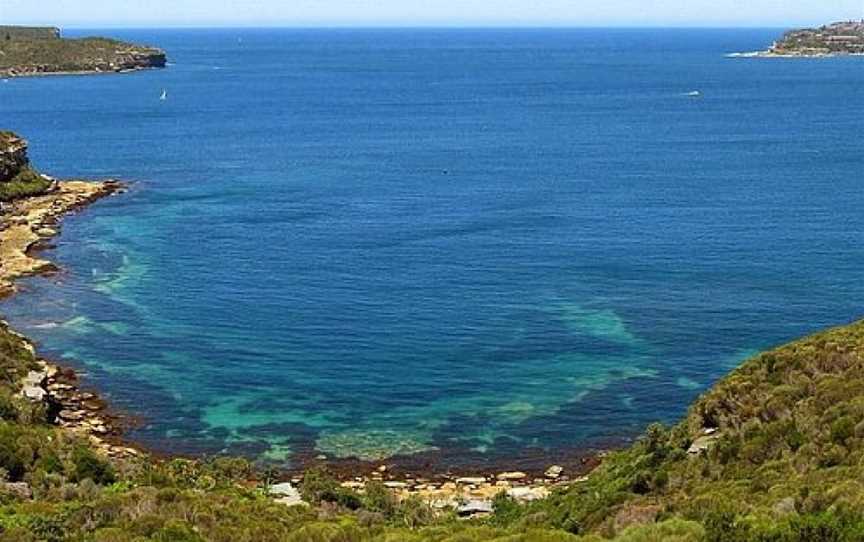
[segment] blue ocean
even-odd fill
[[[654,421],[675,422],[693,399],[749,356],[763,349],[861,316],[864,305],[864,63],[856,58],[806,60],[726,58],[728,53],[766,48],[782,30],[567,30],[97,30],[66,32],[67,36],[99,34],[161,46],[170,53],[168,69],[119,75],[16,79],[0,84],[0,124],[27,137],[36,166],[59,177],[124,178],[131,188],[68,219],[49,256],[63,268],[60,275],[23,280],[22,293],[0,304],[0,312],[18,329],[36,339],[45,355],[84,372],[86,386],[100,390],[115,408],[139,419],[127,436],[157,451],[184,454],[238,454],[291,466],[317,456],[374,460],[414,456],[451,466],[527,461],[623,444]]]

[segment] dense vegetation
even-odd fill
[[[864,323],[858,322],[795,342],[751,359],[699,399],[682,422],[671,428],[652,426],[634,447],[610,454],[588,480],[559,490],[547,499],[525,506],[499,495],[491,518],[466,521],[435,511],[416,499],[399,502],[380,484],[370,484],[363,494],[343,488],[321,471],[307,473],[300,491],[311,506],[286,507],[267,496],[268,478],[240,459],[154,461],[147,459],[108,460],[93,452],[87,443],[46,422],[45,408],[17,396],[17,383],[36,362],[22,340],[0,325],[0,474],[6,481],[0,484],[0,542],[59,541],[127,542],[148,540],[185,542],[348,541],[597,541],[610,538],[621,541],[849,541],[864,540]]]
[[[5,202],[32,196],[43,194],[52,186],[52,182],[42,176],[31,168],[27,167],[18,172],[11,180],[4,182],[0,182],[0,201]]]

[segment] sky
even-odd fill
[[[762,26],[783,27],[822,24],[831,21],[864,18],[864,0],[430,0],[8,0],[0,0],[0,24],[34,24],[66,27],[191,26]]]

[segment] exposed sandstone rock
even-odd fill
[[[457,508],[457,513],[463,517],[472,517],[489,515],[493,513],[494,509],[491,501],[485,500],[469,500]]]
[[[548,468],[545,472],[545,477],[555,479],[560,477],[563,472],[563,467],[557,465],[553,465]]]
[[[47,391],[44,389],[43,384],[47,378],[47,372],[35,371],[30,371],[24,379],[22,383],[22,394],[24,397],[33,401],[43,401],[47,395]]]
[[[276,484],[270,487],[270,494],[274,496],[276,502],[287,506],[306,505],[305,501],[302,500],[299,490],[290,483],[284,483]]]
[[[720,436],[716,428],[708,428],[703,430],[703,434],[693,441],[687,451],[687,453],[692,455],[697,456],[707,451],[720,437]]]
[[[507,489],[507,495],[516,500],[522,502],[528,502],[545,498],[549,495],[549,490],[545,487],[518,487]]]
[[[498,480],[507,481],[521,480],[526,478],[527,474],[523,472],[517,471],[511,472],[506,472],[498,474],[496,477]]]
[[[469,485],[481,485],[487,482],[485,477],[460,477],[455,480],[456,484]]]

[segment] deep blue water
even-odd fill
[[[289,461],[305,454],[375,457],[439,448],[454,462],[499,460],[537,452],[553,454],[631,437],[653,420],[675,421],[698,394],[752,352],[862,315],[864,252],[864,66],[861,59],[764,60],[724,58],[726,53],[763,48],[779,30],[246,30],[110,31],[116,36],[166,47],[172,64],[167,70],[116,76],[21,79],[0,85],[0,124],[31,139],[31,156],[42,169],[60,176],[121,177],[134,182],[129,193],[102,202],[68,221],[52,255],[66,271],[58,277],[26,280],[26,293],[3,303],[0,309],[18,328],[38,339],[46,353],[87,371],[89,384],[109,394],[114,405],[145,418],[131,436],[159,450],[201,453],[229,452]]]

